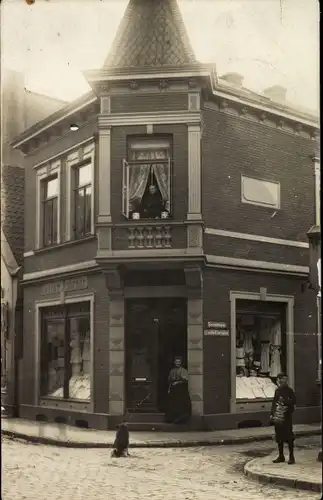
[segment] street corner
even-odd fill
[[[296,457],[296,464],[290,466],[287,461],[284,463],[276,464],[272,463],[276,456],[274,452],[264,457],[252,459],[244,465],[244,475],[251,479],[266,484],[270,483],[290,488],[294,488],[321,493],[322,491],[322,472],[320,464],[315,458],[317,458],[317,450],[312,449],[300,450]]]

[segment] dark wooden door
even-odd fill
[[[158,393],[158,340],[159,320],[154,316],[155,304],[154,299],[127,300],[126,311],[126,354],[127,400],[127,407],[129,411],[144,412],[156,412],[158,409],[157,399]]]

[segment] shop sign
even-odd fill
[[[207,328],[210,329],[225,329],[227,328],[227,324],[223,322],[215,322],[209,321],[207,325]]]
[[[208,330],[204,330],[204,335],[207,336],[213,336],[224,337],[229,336],[229,330],[224,330],[206,329]]]
[[[54,295],[59,294],[62,292],[69,292],[73,291],[87,289],[88,285],[87,277],[82,277],[80,278],[75,278],[57,282],[47,284],[42,287],[41,291],[41,295]]]

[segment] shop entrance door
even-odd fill
[[[126,301],[126,330],[125,334],[126,346],[126,401],[128,412],[164,412],[166,401],[168,385],[168,376],[175,356],[182,356],[184,365],[187,366],[187,330],[186,313],[187,303],[186,299],[171,298],[159,299],[130,299]]]

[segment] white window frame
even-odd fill
[[[66,241],[75,240],[73,229],[74,219],[74,190],[75,170],[88,162],[91,164],[91,235],[95,234],[95,176],[94,178],[95,170],[95,143],[93,142],[75,150],[68,155],[66,159],[66,201],[67,199],[66,208]]]
[[[58,182],[57,219],[57,241],[55,245],[59,244],[61,240],[60,221],[61,215],[61,160],[57,160],[50,163],[37,170],[36,175],[36,249],[44,248],[43,239],[43,224],[44,226],[42,203],[42,185],[44,181],[53,176],[57,175]]]
[[[129,192],[130,172],[133,162],[122,159],[122,214],[125,218],[129,220],[130,205]],[[131,141],[131,150],[134,151],[138,150],[143,151],[153,150],[160,149],[167,149],[171,152],[171,145],[170,141],[164,139],[144,138],[138,138]],[[170,209],[168,213],[172,214],[172,201],[171,197],[172,181],[172,167],[171,158],[169,155],[168,160],[168,175],[169,180],[168,187],[168,195]]]
[[[266,207],[272,209],[280,209],[281,197],[281,189],[280,182],[263,179],[247,176],[241,175],[241,202],[247,204]],[[274,204],[270,204],[246,199],[244,195],[244,181],[246,180],[250,180],[269,184],[276,185],[278,190],[277,202]]]

